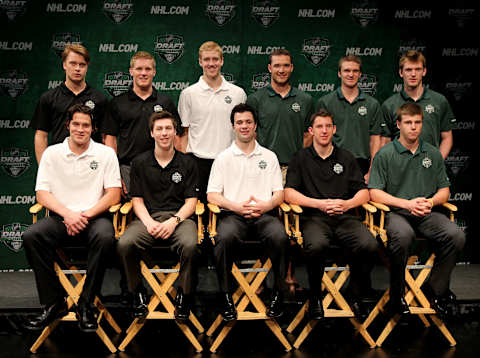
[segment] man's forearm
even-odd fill
[[[93,207],[85,211],[85,215],[90,218],[95,217],[107,211],[111,206],[120,203],[121,189],[119,188],[107,188],[104,195],[102,197]]]
[[[48,133],[44,131],[38,130],[35,133],[34,138],[34,142],[35,154],[38,165],[44,152],[48,145]]]

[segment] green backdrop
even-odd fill
[[[447,161],[452,183],[451,201],[459,206],[458,224],[467,231],[468,242],[462,262],[480,262],[480,245],[473,239],[477,230],[473,222],[473,196],[474,140],[477,136],[474,95],[478,95],[478,70],[479,48],[477,39],[479,11],[475,1],[456,1],[446,5],[425,1],[382,2],[378,1],[255,1],[227,0],[223,1],[91,0],[76,1],[0,0],[0,230],[0,270],[18,270],[27,268],[20,235],[31,222],[27,209],[34,201],[34,185],[37,167],[33,146],[33,130],[28,128],[37,100],[42,93],[58,85],[64,78],[59,55],[66,42],[79,42],[89,49],[92,59],[86,80],[93,86],[104,91],[109,98],[125,90],[131,82],[128,71],[130,57],[137,50],[153,52],[157,60],[157,75],[153,85],[176,102],[182,89],[197,81],[201,73],[197,58],[198,48],[204,41],[213,40],[222,45],[225,55],[224,75],[227,79],[243,87],[248,95],[269,81],[267,66],[268,55],[275,47],[285,47],[292,52],[295,66],[293,83],[317,99],[338,86],[337,63],[340,56],[350,53],[360,55],[364,63],[361,86],[381,102],[402,88],[397,65],[399,53],[408,49],[420,49],[426,54],[428,72],[426,81],[430,87],[446,95],[457,117],[459,128],[454,131],[454,147]]]

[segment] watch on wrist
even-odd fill
[[[172,216],[176,219],[176,223],[178,224],[183,220],[179,217],[181,216],[176,215]]]

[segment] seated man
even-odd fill
[[[196,262],[199,256],[199,250],[197,246],[197,230],[195,222],[190,218],[195,211],[198,193],[198,173],[196,165],[191,157],[175,150],[174,146],[177,124],[174,116],[167,111],[151,114],[149,121],[150,133],[155,143],[154,149],[146,151],[135,158],[132,163],[130,178],[130,190],[134,211],[137,218],[129,226],[118,242],[118,252],[125,268],[129,291],[134,294],[133,306],[135,316],[139,318],[145,317],[148,312],[147,308],[146,291],[143,285],[139,265],[141,254],[153,246],[159,240],[165,240],[180,257],[181,264],[176,302],[175,317],[179,320],[188,320],[193,297],[196,270]]]
[[[390,275],[390,300],[387,308],[391,314],[404,314],[410,311],[404,298],[405,288],[405,267],[407,262],[409,246],[418,234],[427,239],[431,245],[436,256],[435,263],[424,291],[430,299],[433,308],[442,316],[447,312],[446,304],[455,300],[455,296],[449,290],[449,283],[452,271],[455,265],[457,255],[463,248],[466,239],[463,231],[443,214],[433,211],[434,206],[444,204],[450,196],[449,183],[443,158],[439,150],[433,146],[419,139],[423,122],[423,109],[417,104],[409,102],[398,108],[397,126],[400,131],[400,136],[380,149],[373,162],[369,185],[372,200],[391,206],[391,211],[386,216],[386,227],[388,239],[387,249],[391,260]]]
[[[45,306],[40,316],[29,322],[29,329],[41,329],[55,320],[67,314],[67,304],[65,300],[65,293],[54,271],[53,261],[56,256],[55,249],[76,242],[83,242],[88,248],[87,276],[77,307],[77,313],[80,329],[84,331],[96,331],[97,325],[93,304],[95,297],[100,291],[108,259],[114,248],[114,230],[111,219],[106,212],[109,207],[120,202],[121,181],[118,161],[112,149],[90,139],[95,127],[91,108],[77,103],[68,110],[67,127],[70,135],[61,143],[50,146],[43,153],[37,173],[36,190],[37,201],[50,211],[50,215],[29,227],[23,235],[24,246],[28,262],[34,271],[41,305]]]
[[[283,289],[286,272],[286,252],[288,245],[288,239],[282,224],[271,212],[283,202],[283,196],[282,177],[277,157],[274,153],[258,144],[255,139],[255,133],[257,126],[257,119],[253,108],[245,104],[238,104],[232,110],[230,119],[234,130],[235,138],[231,146],[219,154],[213,164],[208,184],[207,195],[208,201],[221,207],[224,211],[218,225],[214,255],[218,279],[223,299],[224,306],[221,313],[225,321],[230,321],[236,319],[237,313],[232,299],[231,272],[236,244],[243,240],[247,239],[247,231],[253,232],[252,237],[257,238],[267,247],[267,253],[271,259],[275,280],[275,285],[270,306],[267,312],[268,317],[280,317],[283,313]]]
[[[363,175],[354,156],[348,151],[333,145],[332,140],[336,130],[333,117],[327,110],[323,109],[311,116],[311,123],[309,130],[313,137],[313,145],[296,153],[289,163],[285,193],[286,202],[300,205],[305,208],[302,223],[307,271],[311,294],[309,306],[309,314],[312,319],[320,319],[324,316],[321,293],[321,285],[324,272],[327,248],[330,242],[337,241],[346,251],[347,259],[351,267],[351,272],[349,288],[350,304],[357,317],[363,318],[366,314],[360,298],[364,293],[362,288],[368,288],[369,279],[377,246],[376,240],[357,216],[351,210],[369,201],[368,190],[364,182]]]

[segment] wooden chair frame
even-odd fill
[[[86,270],[79,269],[75,266],[70,264],[68,259],[61,249],[57,250],[63,266],[68,268],[64,268],[58,263],[54,261],[54,269],[59,279],[61,285],[65,290],[67,294],[67,306],[69,310],[78,303],[86,278]],[[98,327],[95,332],[112,354],[118,351],[109,337],[101,326],[101,322],[103,318],[107,321],[117,334],[121,333],[121,329],[99,298],[95,296],[94,304],[98,310],[99,314],[97,319]],[[61,321],[69,321],[71,322],[78,321],[74,312],[69,312],[66,316],[56,320],[45,327],[40,335],[29,350],[33,353],[36,353],[38,349],[55,329]],[[117,234],[118,213],[120,208],[120,203],[109,208],[109,212],[113,215],[113,223],[116,236]],[[43,205],[36,203],[29,210],[33,218],[33,223],[37,222],[39,214],[43,208]],[[72,275],[76,282],[74,285],[67,275]],[[45,216],[48,216],[48,211],[46,208]]]
[[[435,324],[451,346],[455,346],[456,342],[452,335],[444,323],[438,316],[435,310],[431,308],[428,300],[420,288],[428,276],[433,266],[435,255],[432,253],[424,264],[418,264],[418,256],[410,256],[407,261],[407,265],[405,269],[406,292],[405,298],[410,310],[410,314],[417,315],[423,323],[425,327],[430,327],[430,323],[427,317]],[[385,226],[385,214],[390,211],[388,206],[375,202],[370,203],[379,210],[378,223],[374,223],[373,228],[386,247],[388,238]],[[390,290],[388,288],[362,325],[369,327],[379,314],[385,312],[384,308],[390,298],[389,294]],[[385,340],[390,334],[401,318],[400,314],[395,316],[390,318],[382,331],[376,341],[376,346],[381,347]],[[448,203],[442,204],[449,212],[449,217],[452,222],[454,221],[454,213],[458,210],[455,205]],[[410,271],[414,270],[420,271],[415,278]]]
[[[265,279],[272,266],[271,260],[268,258],[264,263],[261,259],[253,260],[247,260],[240,262],[243,264],[252,265],[248,268],[239,268],[234,262],[232,268],[232,274],[236,280],[239,286],[232,296],[237,310],[237,319],[226,323],[213,341],[210,347],[210,352],[215,353],[218,348],[233,328],[237,321],[242,320],[263,320],[267,326],[273,333],[284,347],[287,352],[291,350],[291,346],[289,342],[282,332],[281,328],[275,319],[266,315],[267,308],[258,295],[257,291]],[[214,238],[217,234],[216,228],[217,220],[217,216],[220,212],[219,206],[208,203],[209,219],[208,230],[213,244],[215,244]],[[206,332],[207,336],[212,337],[217,329],[223,324],[223,317],[219,314]],[[288,214],[290,208],[285,203],[280,205],[281,210]],[[285,230],[289,233],[288,217],[285,213],[284,218]],[[247,307],[251,304],[255,311],[247,311]]]
[[[350,270],[348,266],[340,267],[335,264],[326,268],[322,278],[322,284],[321,289],[327,291],[325,296],[322,301],[324,312],[324,317],[347,317],[355,329],[364,339],[370,348],[376,347],[376,343],[367,331],[365,326],[359,322],[348,303],[340,292],[340,290],[349,276]],[[292,221],[291,232],[299,244],[303,245],[302,235],[300,229],[300,215],[303,211],[301,207],[297,205],[290,204],[291,209]],[[319,321],[311,319],[306,324],[294,342],[293,346],[298,349],[303,342],[308,336]],[[309,304],[308,298],[302,307],[287,328],[287,332],[292,333],[304,318],[308,318],[307,312]],[[372,234],[374,234],[372,227],[373,220],[372,215],[377,210],[373,206],[366,204],[362,206],[365,210],[365,217],[363,221],[367,226]],[[336,308],[330,306],[334,303],[336,304]]]
[[[188,323],[175,320],[174,312],[175,308],[173,301],[176,295],[176,290],[173,285],[179,276],[180,270],[180,262],[170,268],[161,268],[157,265],[151,268],[148,267],[144,260],[140,260],[141,273],[152,289],[153,293],[148,304],[148,314],[144,319],[135,318],[126,331],[127,335],[120,344],[118,348],[122,352],[143,327],[147,320],[156,319],[163,319],[174,320],[177,325],[196,350],[196,352],[202,352],[203,348],[189,327]],[[197,202],[196,211],[197,218],[198,244],[202,242],[204,237],[203,230],[203,225],[201,217],[204,212],[204,206],[202,202]],[[121,211],[122,216],[120,233],[124,233],[128,218],[132,211],[132,203],[128,202],[122,206]],[[204,328],[193,313],[190,312],[189,321],[197,330],[199,334],[204,333]],[[158,310],[159,307],[165,310]]]

